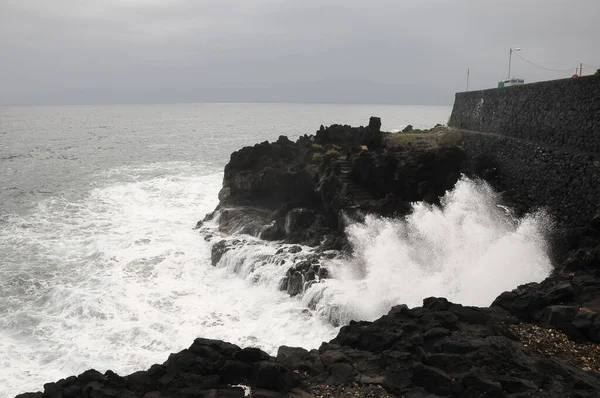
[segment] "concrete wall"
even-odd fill
[[[568,79],[457,94],[449,126],[461,129],[463,136],[463,145],[470,159],[485,157],[495,165],[503,185],[508,187],[527,201],[527,205],[532,209],[542,207],[550,211],[561,224],[569,226],[584,226],[598,210],[600,203],[600,77],[590,77]]]

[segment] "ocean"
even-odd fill
[[[541,211],[516,221],[500,204],[497,194],[483,182],[463,178],[444,199],[441,209],[416,202],[412,216],[402,220],[368,218],[364,223],[351,225],[347,232],[356,254],[351,258],[334,260],[329,264],[333,277],[293,299],[276,288],[283,267],[265,264],[256,278],[261,257],[276,251],[279,243],[256,242],[234,256],[227,254],[215,268],[210,263],[210,243],[191,228],[218,204],[217,196],[230,153],[242,147],[286,135],[293,140],[332,123],[367,125],[370,116],[380,116],[385,131],[397,131],[409,124],[421,129],[447,122],[452,108],[423,106],[309,104],[182,104],[178,105],[152,105],[0,107],[0,367],[0,398],[42,389],[43,384],[92,368],[125,374],[164,362],[170,353],[189,347],[195,337],[222,339],[243,346],[257,346],[274,355],[279,345],[315,348],[336,336],[339,326],[332,325],[332,310],[341,324],[353,319],[375,320],[396,304],[419,305],[423,298],[434,295],[471,305],[489,305],[496,295],[521,283],[542,280],[551,270],[545,237],[552,222]]]

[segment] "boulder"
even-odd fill
[[[256,374],[254,383],[254,387],[283,392],[288,391],[300,385],[301,383],[300,379],[293,372],[277,363],[273,362],[264,361],[259,363],[256,370]]]
[[[563,331],[572,339],[578,341],[583,341],[587,340],[572,323],[579,310],[577,306],[554,305],[556,306],[548,306],[542,310],[539,316],[539,321],[542,326],[555,328]]]
[[[287,287],[287,293],[292,297],[297,295],[303,292],[304,277],[300,271],[294,271],[289,277]]]
[[[372,117],[374,116],[370,117],[368,126],[371,130],[379,132],[381,129],[381,119],[378,117]]]
[[[222,382],[226,384],[237,384],[242,383],[251,378],[253,370],[252,366],[248,364],[241,361],[233,360],[226,360],[222,366],[219,371],[219,375]]]
[[[302,348],[294,347],[280,346],[278,350],[276,358],[277,362],[291,369],[295,369],[295,365],[301,362],[305,358],[308,353],[308,351]]]
[[[211,249],[211,262],[213,266],[216,266],[221,259],[222,257],[230,248],[225,240],[221,240],[213,245]]]
[[[247,363],[253,363],[265,360],[269,360],[270,356],[265,352],[257,348],[253,347],[246,347],[237,354],[237,358],[241,361]]]

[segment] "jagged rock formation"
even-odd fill
[[[225,169],[223,187],[219,195],[220,202],[214,214],[207,215],[207,220],[218,215],[219,230],[226,233],[243,232],[269,240],[284,240],[288,242],[319,246],[325,235],[336,234],[343,239],[343,214],[357,216],[361,211],[389,215],[403,215],[410,209],[409,202],[423,200],[434,203],[456,182],[463,164],[464,155],[458,147],[390,145],[386,138],[389,134],[380,131],[381,121],[373,116],[368,127],[355,127],[336,125],[320,128],[315,135],[301,137],[294,143],[282,136],[274,143],[264,142],[233,153]],[[326,247],[339,249],[344,245],[342,239],[336,241],[336,247]]]
[[[367,127],[333,126],[320,128],[315,135],[300,137],[295,143],[283,136],[273,143],[265,142],[234,152],[225,169],[223,187],[219,195],[220,202],[216,210],[205,219],[217,218],[220,232],[227,234],[236,232],[252,235],[265,240],[278,241],[315,247],[322,253],[329,250],[350,251],[344,231],[347,219],[360,220],[367,213],[389,216],[403,216],[411,210],[410,202],[421,201],[436,203],[458,180],[465,158],[463,151],[455,145],[441,145],[438,141],[440,134],[425,134],[421,139],[419,146],[410,141],[399,143],[389,139],[390,134],[380,131],[381,120],[372,116]],[[287,277],[281,282],[281,289],[295,295],[302,292],[300,286],[329,274],[318,261],[310,261],[307,266],[289,268]],[[223,254],[235,246],[236,242],[214,241],[212,262],[215,266]]]
[[[423,307],[410,309],[403,305],[393,307],[388,314],[373,322],[352,322],[343,328],[335,339],[315,350],[281,346],[275,358],[255,348],[242,348],[216,340],[196,339],[189,349],[171,355],[164,364],[153,366],[148,370],[121,377],[109,371],[104,374],[91,370],[78,376],[44,385],[44,393],[22,394],[19,398],[62,397],[244,397],[244,390],[234,385],[243,384],[251,387],[253,397],[313,397],[325,386],[332,386],[342,397],[348,390],[378,397],[399,396],[524,397],[592,397],[600,395],[600,374],[587,372],[556,360],[538,355],[522,345],[506,326],[517,321],[508,312],[497,307],[486,309],[453,304],[442,298],[424,299]]]
[[[534,322],[543,326],[561,330],[571,339],[578,342],[590,341],[600,343],[600,226],[596,224],[597,217],[590,222],[590,227],[578,230],[571,238],[571,246],[568,251],[557,264],[553,273],[550,277],[540,283],[532,283],[521,286],[512,291],[503,293],[491,305],[504,308],[520,319],[527,322]]]

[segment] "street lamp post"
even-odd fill
[[[515,51],[519,51],[522,49],[520,48],[510,48],[509,56],[509,60],[508,75],[507,77],[510,81],[511,75],[510,77],[511,68],[512,52]]]

